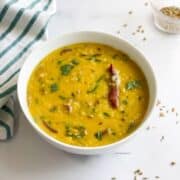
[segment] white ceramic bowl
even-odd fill
[[[20,103],[22,109],[29,122],[38,133],[46,140],[51,144],[58,148],[71,153],[89,155],[94,154],[98,154],[110,151],[114,148],[120,145],[129,139],[139,131],[145,124],[154,106],[156,98],[156,82],[154,74],[151,66],[146,59],[143,54],[132,45],[126,41],[122,39],[112,35],[100,32],[88,31],[84,31],[80,32],[76,32],[60,36],[57,38],[48,41],[42,44],[34,50],[31,54],[26,60],[21,70],[18,81],[18,96]],[[149,89],[150,95],[150,99],[147,112],[141,125],[135,131],[125,138],[114,143],[108,145],[96,147],[82,147],[66,144],[57,140],[50,136],[41,129],[35,122],[29,111],[27,101],[27,87],[30,76],[33,70],[45,56],[57,48],[61,47],[75,43],[79,43],[80,42],[95,42],[105,44],[111,46],[124,52],[129,55],[132,60],[141,68],[145,75],[148,82]]]

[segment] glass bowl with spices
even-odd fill
[[[150,0],[151,2],[152,8],[153,10],[154,22],[157,28],[165,32],[175,34],[180,34],[180,0]]]

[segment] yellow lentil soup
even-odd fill
[[[93,43],[78,43],[55,50],[44,58],[37,66],[29,79],[27,96],[29,109],[35,121],[41,129],[51,136],[60,141],[68,144],[80,146],[92,147],[110,144],[119,140],[125,137],[135,130],[142,122],[147,109],[149,98],[149,94],[147,82],[144,75],[138,66],[126,55],[120,51],[105,45]]]

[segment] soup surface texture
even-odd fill
[[[139,126],[142,121],[147,109],[149,97],[148,85],[144,75],[137,65],[126,55],[118,50],[105,45],[93,43],[80,43],[67,46],[56,50],[49,54],[40,62],[32,73],[28,85],[27,95],[29,110],[36,123],[49,135],[62,142],[73,145],[88,147],[100,146],[115,142],[127,136]]]

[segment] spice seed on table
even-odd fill
[[[176,162],[173,161],[169,164],[172,166],[176,165]]]
[[[145,2],[144,5],[147,6],[148,6],[148,2]]]
[[[116,177],[112,177],[111,180],[116,180],[117,178]]]
[[[159,115],[159,117],[164,117],[166,115],[162,112],[160,112]]]
[[[140,32],[139,28],[138,30],[137,28],[136,32]]]
[[[175,112],[175,108],[174,107],[170,110],[173,112]]]
[[[139,176],[143,175],[143,172],[139,169],[135,170],[134,173],[135,175],[139,175]]]
[[[123,24],[123,27],[127,27],[127,24]]]
[[[160,140],[161,143],[164,139],[165,139],[163,135]]]

